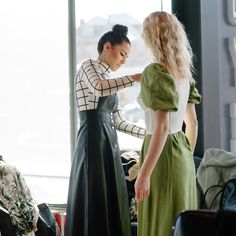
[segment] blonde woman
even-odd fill
[[[198,129],[198,123],[194,105],[200,103],[201,97],[195,87],[194,81],[192,77],[192,52],[186,34],[182,25],[174,15],[163,12],[153,12],[143,21],[143,37],[147,46],[151,51],[155,62],[147,66],[142,74],[141,81],[141,91],[139,99],[140,104],[145,112],[145,118],[147,130],[142,149],[140,170],[135,185],[136,199],[138,203],[138,236],[171,236],[176,216],[181,210],[192,209],[197,208],[196,195],[195,170],[193,158],[193,154],[196,142]],[[185,132],[182,131],[183,122],[186,127]]]

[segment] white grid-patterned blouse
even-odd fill
[[[89,59],[82,63],[80,68],[76,77],[76,83],[75,88],[78,111],[82,111],[87,110],[96,109],[98,104],[99,98],[113,94],[121,90],[134,84],[134,80],[130,76],[126,76],[118,78],[112,79],[109,77],[110,69],[108,65],[103,62],[97,60]],[[121,110],[118,104],[117,108],[112,112],[112,118],[114,125],[119,131],[127,133],[140,138],[144,138],[146,130],[127,121],[121,111]]]

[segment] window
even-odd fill
[[[17,167],[24,175],[28,184],[31,189],[36,200],[49,202],[54,201],[64,201],[66,195],[68,178],[70,165],[70,139],[69,98],[68,52],[68,2],[53,0],[49,1],[45,0],[38,1],[32,0],[24,0],[22,1],[13,0],[2,2],[0,10],[0,29],[1,33],[0,56],[0,62],[1,66],[0,75],[0,153],[5,161]],[[50,191],[53,187],[54,191]]]
[[[145,17],[152,12],[163,9],[168,12],[171,12],[171,0],[165,1],[149,0],[140,2],[136,4],[132,1],[121,0],[114,4],[108,0],[94,1],[90,0],[84,1],[76,0],[76,10],[77,60],[77,67],[78,69],[83,60],[90,58],[97,58],[97,45],[98,41],[103,34],[112,28],[113,25],[118,23],[126,25],[129,29],[128,36],[131,41],[132,48],[131,49],[131,53],[127,62],[121,69],[114,74],[118,76],[133,73],[141,72],[145,65],[151,62],[150,59],[151,57],[146,50],[141,37],[141,32],[142,22]],[[139,84],[137,83],[132,88],[128,88],[118,93],[120,104],[123,108],[124,114],[128,120],[137,124],[143,127],[144,125],[144,115],[137,102],[136,99],[139,93]],[[118,132],[119,142],[120,148],[124,150],[132,149],[135,150],[140,150],[142,142],[142,140],[120,132]]]
[[[56,203],[65,203],[67,198],[68,180],[71,162],[70,121],[68,40],[68,16],[68,1],[44,0],[38,1],[32,0],[12,1],[2,1],[0,11],[0,29],[1,33],[0,56],[1,66],[0,75],[0,154],[6,162],[17,167],[23,174],[35,200],[39,202]],[[88,57],[97,57],[96,46],[99,37],[115,23],[122,23],[129,26],[129,37],[132,42],[132,51],[128,63],[119,71],[120,75],[140,71],[148,63],[149,57],[143,50],[144,46],[140,37],[141,24],[144,17],[152,11],[163,9],[167,11],[171,10],[170,1],[164,1],[150,0],[136,4],[132,1],[126,1],[122,0],[114,4],[109,0],[97,1],[84,1],[76,0],[76,17],[77,49],[77,66]],[[143,126],[143,117],[137,104],[136,99],[139,89],[138,84],[131,90],[120,92],[120,102],[128,119]],[[140,148],[142,140],[128,137],[134,149]],[[120,139],[120,145],[122,149],[126,149],[126,134],[125,139]]]

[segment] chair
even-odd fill
[[[175,224],[173,231],[173,236],[230,236],[236,236],[236,211],[230,210],[221,210],[217,211],[209,210],[187,210],[182,212],[177,216]]]

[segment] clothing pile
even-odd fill
[[[215,199],[214,199],[217,194],[223,185],[230,179],[234,176],[236,176],[236,154],[220,149],[214,148],[208,148],[205,152],[202,160],[197,171],[198,194],[199,198],[199,208],[210,208],[213,210],[219,210],[220,195]],[[204,195],[209,188],[206,197]],[[216,188],[215,185],[219,185],[219,188]],[[206,198],[204,200],[203,196]],[[210,187],[214,186],[214,188]]]
[[[30,190],[27,185],[23,176],[18,169],[14,166],[6,163],[0,155],[0,236],[60,236],[60,231],[53,215],[46,203],[39,204],[32,198]]]
[[[131,222],[133,222],[137,221],[137,204],[134,197],[135,197],[135,192],[134,187],[135,181],[137,177],[139,168],[139,160],[140,156],[138,152],[134,151],[126,151],[121,154],[121,159],[125,175],[127,188],[128,193],[129,201],[130,218]]]
[[[8,211],[10,216],[13,227],[16,231],[16,235],[35,235],[34,233],[37,229],[38,212],[38,208],[36,202],[34,201],[23,177],[17,168],[4,162],[1,156],[0,161],[0,206]]]

